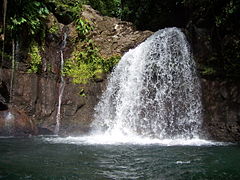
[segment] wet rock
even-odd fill
[[[225,80],[225,81],[216,80],[202,79],[203,100],[204,110],[204,128],[208,134],[211,139],[222,141],[240,141],[240,105],[239,101],[240,97],[240,81],[229,81]]]
[[[37,129],[37,134],[40,135],[54,135],[54,132],[49,130],[50,129],[39,127]]]
[[[9,109],[4,111],[0,111],[0,134],[1,136],[5,135],[10,136],[23,136],[36,135],[37,133],[37,129],[31,118],[28,117],[23,110],[19,110],[19,108],[14,107],[10,107]]]
[[[197,61],[198,68],[200,68],[201,69],[203,65],[207,64],[210,59],[212,58],[213,54],[213,49],[212,44],[211,33],[208,29],[204,28],[200,28],[190,23],[187,27],[185,32],[188,37],[188,41],[189,40],[192,47],[191,48],[193,51],[194,56],[196,63]]]
[[[16,73],[17,80],[14,84],[14,87],[12,101],[15,106],[19,109],[22,109],[28,117],[30,119],[35,123],[39,130],[39,134],[53,134],[56,123],[56,116],[58,104],[58,97],[60,82],[56,79],[49,77],[43,77],[39,75],[21,72]],[[105,87],[105,79],[101,82],[94,82],[84,85],[76,85],[71,83],[66,79],[66,83],[62,101],[60,128],[60,134],[70,134],[74,132],[74,134],[79,134],[88,131],[90,124],[93,118],[94,108],[97,103],[102,91]],[[5,76],[4,77],[6,82],[10,82],[11,71],[5,69],[4,72]]]

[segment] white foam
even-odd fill
[[[0,139],[5,139],[14,138],[14,136],[0,136]]]
[[[124,145],[128,144],[137,145],[150,145],[169,146],[220,146],[227,145],[226,143],[220,142],[216,142],[208,140],[200,139],[201,138],[185,139],[166,139],[146,138],[138,136],[130,136],[132,137],[122,135],[120,136],[115,136],[107,134],[103,134],[105,135],[96,135],[84,136],[74,137],[70,136],[68,137],[55,137],[57,138],[52,137],[44,138],[45,141],[52,143],[74,144],[81,145]]]
[[[192,162],[190,161],[176,161],[175,165],[176,164],[190,164]]]
[[[8,120],[9,121],[14,119],[16,117],[10,112],[9,111],[6,115],[5,120]]]

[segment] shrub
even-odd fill
[[[35,42],[34,41],[30,47],[29,55],[30,57],[30,68],[28,70],[29,73],[35,73],[39,72],[41,64],[41,60],[42,60],[40,53],[39,47],[37,43]]]
[[[77,47],[76,48],[72,54],[72,57],[68,59],[65,63],[64,72],[65,75],[73,78],[73,83],[81,84],[85,84],[89,82],[89,80],[91,80],[95,78],[100,78],[100,77],[103,73],[107,73],[111,71],[113,67],[117,64],[120,58],[119,56],[113,56],[109,58],[104,58],[100,55],[98,50],[95,46],[93,42],[91,40],[87,40]]]

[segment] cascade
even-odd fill
[[[91,126],[93,134],[100,134],[112,136],[117,135],[127,137],[135,136],[142,137],[162,139],[185,139],[198,138],[199,132],[201,128],[202,118],[201,89],[199,80],[196,70],[195,63],[191,55],[190,48],[185,36],[178,28],[166,28],[158,31],[137,47],[131,50],[124,55],[108,79],[108,84],[106,89],[102,96],[100,101],[95,108],[95,118]]]
[[[60,51],[60,80],[59,93],[58,100],[58,104],[56,118],[56,124],[54,132],[56,134],[58,134],[60,128],[61,112],[61,106],[63,94],[65,86],[65,81],[63,77],[62,73],[64,66],[64,56],[63,52],[66,46],[67,40],[67,34],[68,33],[64,32],[63,39]]]

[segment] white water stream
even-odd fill
[[[61,113],[61,106],[63,94],[65,86],[65,81],[63,77],[62,73],[64,66],[64,56],[63,51],[66,46],[67,40],[66,42],[67,38],[67,34],[65,31],[64,33],[62,46],[60,52],[61,63],[60,68],[60,81],[61,79],[59,89],[58,104],[56,118],[56,124],[54,132],[56,134],[60,133],[59,132],[60,127]]]
[[[12,39],[12,55],[11,68],[11,72],[10,87],[9,93],[10,95],[10,103],[12,102],[14,86],[15,72],[15,60],[16,62],[15,55],[16,55],[15,48],[16,48],[15,45],[15,41],[16,40]]]
[[[139,136],[151,138],[164,139],[194,138],[198,136],[202,120],[201,89],[195,67],[195,63],[191,56],[189,46],[183,33],[178,28],[167,28],[157,32],[136,48],[125,54],[117,66],[109,79],[108,86],[96,108],[95,120],[92,125],[94,132],[102,134],[126,136]]]

